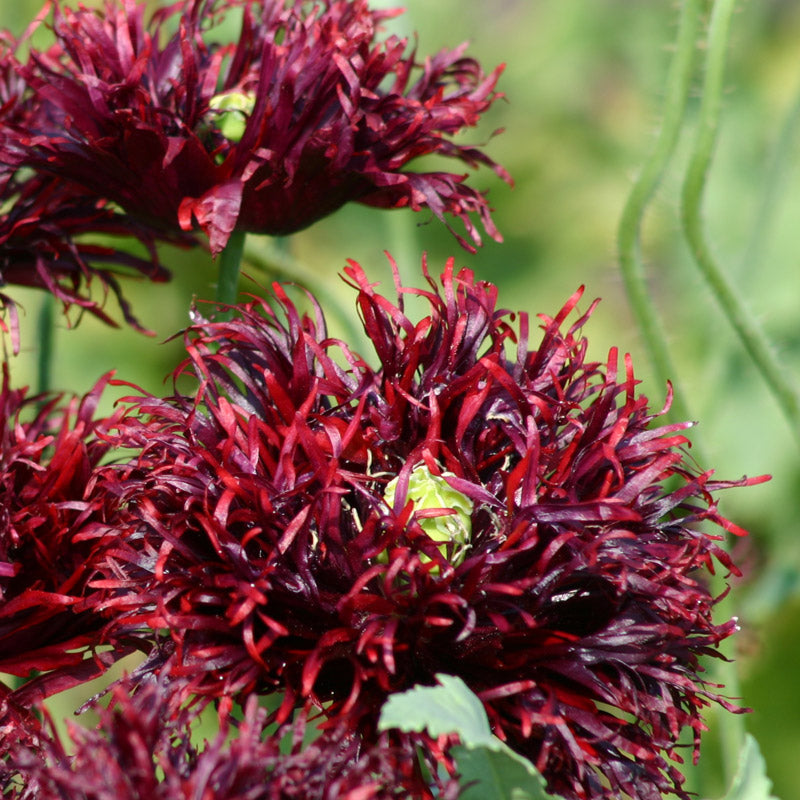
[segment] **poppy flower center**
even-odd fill
[[[414,467],[409,478],[406,500],[413,503],[415,516],[421,528],[434,541],[440,543],[439,551],[455,565],[463,561],[470,544],[472,530],[471,517],[473,503],[471,499],[451,486],[446,479],[447,476],[454,477],[453,473],[444,472],[440,475],[433,474],[425,463],[420,463]],[[399,478],[394,478],[385,488],[384,499],[389,506],[394,506]]]
[[[234,144],[241,141],[250,115],[255,105],[256,95],[230,91],[215,95],[209,102],[209,108],[213,115],[213,124],[226,139]]]

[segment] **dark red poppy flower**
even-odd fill
[[[65,747],[54,732],[41,737],[37,747],[15,747],[10,757],[2,797],[14,800],[193,800],[201,797],[205,800],[386,800],[404,798],[456,800],[459,784],[452,778],[440,779],[430,758],[431,786],[423,775],[414,745],[425,744],[424,737],[390,737],[384,734],[375,746],[364,746],[352,731],[340,729],[304,738],[310,725],[305,715],[276,730],[265,728],[265,711],[252,696],[241,723],[222,712],[218,735],[201,749],[192,738],[192,726],[197,723],[198,709],[185,707],[161,684],[150,684],[131,697],[121,690],[115,691],[112,710],[99,708],[100,726],[94,732],[78,726],[70,726],[71,747]]]
[[[19,285],[46,289],[67,306],[76,305],[113,325],[112,319],[102,310],[103,300],[109,291],[116,295],[126,320],[133,325],[139,327],[127,303],[122,297],[117,279],[119,273],[141,274],[155,281],[166,281],[169,273],[160,265],[155,249],[156,233],[145,225],[109,207],[108,203],[88,194],[84,189],[48,175],[36,174],[21,168],[19,133],[39,111],[38,102],[22,80],[13,53],[18,45],[6,42],[0,57],[0,237],[0,286]],[[89,286],[96,278],[102,289],[102,299],[92,297]],[[130,244],[137,242],[146,249],[147,257],[134,256]],[[3,304],[13,308],[13,300],[4,294]],[[189,238],[171,235],[170,239],[187,243]]]
[[[117,324],[104,310],[104,301],[109,292],[115,295],[126,321],[139,330],[143,330],[122,293],[118,280],[119,274],[143,275],[154,281],[166,281],[170,275],[159,262],[155,247],[156,236],[147,227],[110,208],[102,201],[87,195],[78,188],[47,176],[33,175],[19,183],[14,177],[7,177],[0,189],[0,196],[8,210],[0,216],[0,285],[28,286],[47,290],[68,308],[73,305],[87,311],[113,327]],[[134,238],[146,246],[150,257],[144,259],[129,252]],[[94,279],[101,285],[102,295],[99,299],[91,295],[91,284]],[[120,247],[109,244],[109,237],[119,237]]]
[[[302,229],[351,200],[384,208],[406,206],[460,218],[475,245],[482,240],[469,214],[477,213],[489,235],[499,240],[485,196],[464,183],[465,175],[404,170],[414,158],[432,153],[453,158],[471,167],[486,164],[507,181],[508,174],[477,148],[454,143],[449,136],[476,123],[497,96],[494,89],[501,68],[486,76],[476,61],[463,55],[463,46],[417,63],[415,51],[407,52],[407,41],[392,37],[377,39],[381,22],[399,12],[370,10],[365,0],[234,0],[184,0],[145,18],[145,5],[128,0],[107,0],[101,9],[67,9],[55,0],[53,22],[56,45],[46,53],[34,51],[24,73],[39,99],[41,114],[17,132],[22,163],[77,183],[152,224],[189,230],[196,224],[208,235],[213,253],[219,253],[234,230],[283,235]],[[243,8],[242,34],[233,46],[216,43],[212,28],[234,5]]]
[[[196,394],[140,398],[121,422],[119,444],[137,449],[137,459],[107,470],[98,489],[118,505],[106,570],[104,611],[115,616],[121,636],[151,631],[155,646],[139,675],[167,667],[202,694],[285,691],[286,708],[316,701],[334,724],[345,721],[368,738],[385,697],[416,684],[432,684],[436,673],[459,675],[484,702],[495,732],[536,765],[556,792],[567,798],[652,798],[668,791],[684,796],[673,760],[681,732],[690,728],[699,743],[703,709],[711,700],[727,705],[701,677],[700,655],[718,655],[717,644],[735,630],[735,622],[711,620],[715,601],[704,578],[717,561],[728,573],[737,570],[718,542],[723,530],[742,533],[717,511],[717,489],[757,482],[722,483],[695,469],[685,450],[687,424],[659,425],[644,396],[638,394],[630,361],[620,375],[614,350],[605,364],[589,362],[580,329],[592,309],[563,330],[582,293],[578,291],[554,318],[542,316],[542,341],[532,343],[529,317],[498,310],[496,288],[450,262],[439,285],[427,275],[427,289],[397,287],[399,303],[378,293],[355,263],[347,268],[377,366],[327,336],[319,307],[303,316],[279,285],[273,291],[280,315],[265,302],[242,307],[230,322],[197,321],[187,334],[188,361],[181,373],[195,373]],[[404,314],[403,299],[411,294],[429,303],[429,313],[416,323]],[[719,536],[700,528],[700,522],[721,528]]]
[[[88,603],[87,585],[94,572],[94,545],[90,540],[78,541],[74,535],[79,526],[84,531],[96,508],[85,496],[91,477],[109,447],[98,437],[104,426],[114,421],[94,418],[98,400],[109,376],[104,377],[83,399],[62,403],[58,397],[25,397],[25,390],[11,389],[5,364],[0,402],[0,672],[27,678],[34,671],[39,676],[17,689],[9,699],[11,706],[0,708],[0,725],[7,711],[13,715],[16,707],[30,707],[34,700],[98,675],[114,655],[89,657],[101,643],[102,622]],[[1,684],[0,701],[6,689]]]

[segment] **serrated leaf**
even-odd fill
[[[772,782],[766,775],[766,764],[755,738],[748,734],[743,745],[739,760],[739,767],[731,787],[723,800],[778,800],[771,792]]]
[[[497,739],[498,748],[486,746],[454,748],[453,753],[457,763],[461,785],[464,787],[459,796],[460,800],[558,800],[546,791],[544,780],[530,762],[512,751]]]
[[[462,745],[453,749],[463,789],[459,800],[554,800],[545,790],[545,782],[531,762],[513,751],[492,734],[487,715],[481,702],[460,678],[446,675],[436,675],[440,685],[432,687],[418,686],[406,692],[390,696],[382,710],[379,721],[379,730],[397,729],[407,732],[421,732],[426,729],[432,737],[456,733],[459,737]]]
[[[398,729],[405,732],[420,732],[426,729],[433,738],[457,732],[464,746],[493,746],[493,741],[500,743],[492,734],[487,715],[480,701],[459,677],[439,674],[436,678],[440,685],[432,687],[418,686],[402,693],[391,695],[383,706],[379,721],[379,730]]]

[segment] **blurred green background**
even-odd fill
[[[390,280],[384,249],[394,253],[408,282],[416,280],[423,250],[435,272],[449,255],[499,285],[502,306],[553,315],[580,284],[602,303],[586,328],[592,357],[602,360],[612,345],[632,354],[644,393],[660,408],[666,390],[653,379],[627,304],[616,260],[615,237],[622,206],[656,132],[678,12],[673,2],[614,0],[406,0],[407,13],[391,24],[394,30],[419,36],[420,55],[470,39],[472,52],[488,70],[503,61],[507,66],[499,86],[506,96],[463,141],[484,142],[490,155],[507,167],[517,183],[512,190],[487,171],[472,176],[471,185],[488,190],[505,243],[488,242],[477,255],[466,254],[435,219],[405,211],[382,212],[352,205],[292,238],[287,247],[307,271],[307,282],[334,297],[347,318],[355,319],[352,293],[335,277],[351,257],[378,280]],[[676,380],[693,417],[701,422],[694,434],[706,462],[723,479],[771,472],[773,482],[723,496],[722,511],[752,532],[734,546],[747,576],[734,587],[742,629],[737,641],[744,704],[753,708],[746,723],[761,745],[778,798],[800,800],[797,776],[800,755],[800,452],[794,437],[692,265],[679,226],[679,194],[693,131],[690,119],[687,134],[645,221],[644,250],[650,284],[663,318],[677,367]],[[773,339],[787,370],[800,377],[800,91],[800,3],[783,0],[743,1],[734,20],[721,133],[706,196],[706,224],[713,250]],[[149,339],[126,329],[111,330],[86,317],[71,331],[61,322],[57,337],[54,386],[83,393],[106,370],[155,392],[180,358],[180,342],[160,343],[185,325],[191,298],[213,297],[215,267],[202,253],[164,252],[176,278],[170,285],[126,284],[125,290],[142,322],[157,334]],[[34,324],[40,296],[14,292],[24,310],[21,353],[11,364],[16,385],[32,382],[35,371]],[[21,33],[41,4],[19,0],[0,4],[0,25]],[[703,759],[718,758],[713,729]],[[708,797],[722,792],[713,782],[698,788]],[[332,332],[341,333],[345,326],[332,314]],[[256,269],[252,276],[263,284],[271,279]]]

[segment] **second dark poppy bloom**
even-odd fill
[[[75,305],[110,324],[115,324],[103,308],[105,297],[111,291],[117,298],[126,321],[138,328],[139,324],[121,293],[118,281],[120,273],[137,273],[155,281],[165,281],[169,274],[160,264],[155,248],[156,240],[165,238],[146,225],[125,215],[85,189],[62,179],[20,168],[20,137],[41,109],[21,76],[14,54],[19,44],[15,42],[5,42],[0,57],[0,222],[0,287],[21,286],[40,288],[50,292],[67,307]],[[137,257],[129,246],[133,240],[144,246],[145,254]],[[13,297],[4,293],[0,298],[7,308],[14,309]],[[94,280],[101,286],[101,295],[90,290]],[[188,235],[169,237],[188,244]],[[128,248],[120,246],[127,240]]]
[[[168,669],[203,695],[284,692],[282,718],[296,706],[318,703],[334,725],[344,722],[370,740],[384,698],[442,673],[459,675],[484,702],[495,732],[536,764],[553,790],[567,798],[651,797],[681,790],[681,777],[669,761],[685,728],[700,736],[703,706],[720,698],[703,682],[699,660],[735,629],[733,621],[713,622],[714,599],[702,577],[717,562],[728,572],[736,569],[713,535],[698,528],[702,521],[739,533],[717,510],[715,491],[725,485],[694,469],[684,451],[686,425],[661,425],[637,389],[629,361],[620,375],[614,350],[605,365],[586,360],[587,341],[578,334],[587,314],[563,329],[581,296],[578,292],[554,318],[542,316],[542,339],[534,344],[527,314],[515,319],[497,308],[497,289],[448,264],[440,284],[428,277],[426,288],[398,288],[399,302],[380,295],[356,264],[347,269],[374,355],[367,359],[327,337],[319,307],[304,317],[280,286],[273,291],[280,315],[266,303],[243,307],[232,321],[199,321],[187,334],[188,371],[197,378],[196,394],[140,398],[120,424],[119,444],[136,449],[138,457],[103,472],[98,481],[109,532],[102,609],[120,636],[151,637],[154,646],[139,674]],[[419,295],[429,312],[416,323],[403,311],[403,297]]]
[[[68,9],[56,0],[53,23],[57,44],[46,53],[33,52],[24,74],[41,101],[41,118],[18,133],[23,163],[80,184],[151,223],[188,229],[198,224],[208,236],[213,253],[220,252],[234,230],[283,235],[305,227],[351,200],[381,207],[427,208],[439,218],[460,217],[473,243],[482,241],[470,215],[476,212],[490,236],[498,238],[485,196],[464,183],[464,174],[406,171],[408,163],[428,153],[451,157],[471,167],[486,164],[507,181],[508,175],[479,149],[454,143],[449,136],[475,124],[497,96],[494,89],[500,68],[488,75],[459,48],[418,62],[403,39],[378,37],[381,22],[397,13],[370,9],[365,0],[319,0],[315,2],[272,0],[184,0],[145,20],[145,7],[130,0],[106,0],[102,10]],[[211,28],[235,7],[243,9],[240,39],[233,45],[216,44]]]
[[[75,725],[70,730],[72,742],[63,742],[50,724],[31,741],[10,741],[8,761],[0,761],[0,795],[6,800],[198,800],[408,800],[454,800],[460,795],[456,779],[436,776],[437,765],[430,756],[424,757],[425,770],[421,769],[416,748],[430,744],[425,736],[383,735],[378,743],[365,746],[353,732],[341,726],[303,741],[310,724],[304,715],[277,729],[265,726],[266,712],[252,696],[239,723],[224,712],[220,714],[218,734],[200,746],[196,732],[200,706],[183,707],[179,696],[164,681],[146,686],[131,697],[119,686],[113,694],[111,709],[99,707],[100,727],[92,732]],[[3,732],[0,726],[0,749]]]
[[[9,205],[8,210],[0,215],[0,286],[24,286],[47,290],[67,308],[75,306],[112,325],[117,324],[104,308],[106,296],[111,293],[116,297],[126,322],[137,328],[143,329],[122,293],[119,281],[120,274],[137,274],[159,282],[168,280],[170,274],[160,263],[155,247],[156,236],[153,230],[125,216],[77,187],[47,176],[33,175],[18,181],[15,175],[0,181],[0,198]],[[120,244],[136,240],[147,248],[149,257],[137,256]],[[90,288],[94,279],[101,285],[101,296],[93,295]],[[5,296],[7,306],[13,302],[11,296]]]
[[[6,698],[18,708],[29,708],[33,701],[97,676],[119,655],[124,654],[125,646],[119,646],[107,660],[97,653],[104,621],[95,614],[88,583],[96,576],[96,543],[89,533],[89,525],[99,508],[88,496],[92,476],[110,447],[101,437],[114,423],[114,417],[98,418],[95,410],[110,376],[104,376],[86,396],[65,402],[58,396],[27,397],[24,389],[12,389],[4,363],[0,402],[0,673],[33,679],[12,692],[0,681],[0,731],[11,708],[5,707]]]

